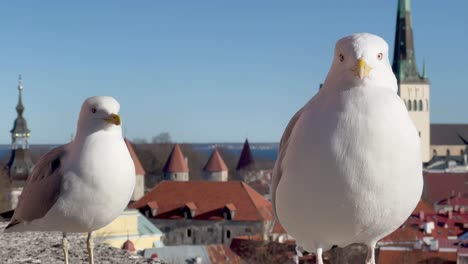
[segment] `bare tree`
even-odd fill
[[[155,144],[166,143],[171,143],[172,141],[171,137],[169,132],[162,132],[152,138],[151,142]]]

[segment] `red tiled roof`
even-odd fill
[[[163,169],[164,172],[188,172],[189,170],[186,162],[182,152],[180,148],[179,144],[175,144]]]
[[[200,181],[177,182],[173,181],[163,181],[154,188],[138,201],[130,205],[130,208],[142,208],[152,201],[156,201],[159,207],[155,218],[166,219],[172,219],[183,218],[184,214],[181,210],[188,203],[193,202],[197,207],[197,213],[194,219],[207,220],[220,220],[224,219],[224,211],[227,204],[232,203],[236,209],[234,220],[239,221],[269,221],[273,219],[272,204],[243,182],[236,181],[222,182]]]
[[[148,206],[153,209],[158,208],[158,203],[155,201],[151,201],[147,203]]]
[[[233,203],[228,203],[227,205],[226,203],[226,208],[231,211],[236,211],[237,209]]]
[[[240,256],[233,252],[229,247],[230,246],[224,245],[213,244],[211,245],[207,245],[206,248],[211,263],[223,263],[238,264],[242,264],[246,263],[245,261],[240,258]]]
[[[424,172],[424,186],[423,197],[428,201],[432,203],[445,199],[451,196],[460,192],[463,194],[468,192],[468,173],[442,173]]]
[[[227,171],[229,169],[228,168],[225,163],[217,149],[215,148],[212,153],[207,163],[203,169],[204,171],[213,172]]]
[[[408,251],[390,250],[380,249],[378,259],[378,264],[384,264],[407,263],[434,263],[455,264],[457,260],[457,252],[452,252],[428,251],[416,250]],[[436,261],[437,259],[444,260],[439,262],[429,262],[432,261]]]
[[[274,226],[272,230],[272,233],[277,234],[285,234],[287,233],[285,229],[282,226],[279,221],[275,220],[275,222]]]
[[[418,239],[422,239],[424,237],[432,237],[438,239],[445,239],[450,236],[451,237],[458,236],[462,234],[466,228],[464,225],[468,223],[468,213],[451,212],[452,215],[450,219],[449,214],[425,214],[423,220],[417,215],[411,215],[402,226],[386,237],[381,240],[384,242],[405,242],[414,241]],[[434,222],[434,228],[430,234],[425,234],[422,228],[423,224],[429,222]]]
[[[248,140],[246,139],[237,165],[236,168],[236,170],[251,170],[255,169],[255,164],[252,153],[251,152]]]
[[[414,210],[412,214],[414,215],[418,215],[421,211],[425,213],[426,214],[431,213],[435,213],[435,211],[431,205],[427,202],[421,199],[418,204],[417,206]]]
[[[438,202],[437,201],[437,205],[449,205],[468,206],[468,197],[465,197],[461,195],[456,195],[458,196],[453,196],[449,198],[444,199]],[[468,190],[467,192],[464,196],[468,195]]]
[[[130,154],[133,160],[135,168],[135,171],[136,175],[144,175],[146,174],[140,161],[134,150],[132,145],[130,141],[126,138],[124,140],[126,144]]]
[[[198,207],[194,204],[196,203],[190,202],[189,202],[184,205],[191,210],[196,210],[197,208]]]

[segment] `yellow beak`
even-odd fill
[[[357,61],[357,62],[355,66],[352,68],[352,72],[353,70],[355,76],[359,77],[361,80],[365,77],[368,77],[370,72],[372,69],[373,68],[369,66],[362,57]]]
[[[107,117],[103,119],[106,121],[107,121],[107,122],[118,126],[119,125],[121,124],[121,119],[119,115],[115,114],[111,114]]]

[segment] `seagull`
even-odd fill
[[[272,200],[276,217],[287,231],[305,251],[316,253],[317,263],[323,264],[322,252],[335,245],[342,247],[354,243],[365,243],[368,247],[367,264],[375,264],[375,246],[378,241],[398,228],[408,218],[419,201],[423,189],[422,163],[419,136],[403,102],[397,93],[397,82],[389,62],[388,45],[381,37],[367,33],[358,33],[343,38],[337,41],[331,68],[320,91],[292,117],[282,137],[272,179]]]
[[[135,183],[134,164],[122,136],[121,119],[118,113],[121,105],[113,98],[106,96],[97,96],[86,99],[83,103],[79,117],[75,140],[70,143],[53,149],[39,159],[28,179],[12,218],[4,232],[43,231],[60,231],[63,235],[62,243],[65,261],[68,264],[68,248],[67,233],[88,233],[87,246],[89,258],[89,263],[94,264],[93,247],[93,231],[103,227],[107,225],[123,212],[131,197]]]

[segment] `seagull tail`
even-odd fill
[[[19,230],[15,230],[17,226],[17,225],[22,224],[22,221],[20,221],[16,219],[11,219],[10,223],[5,227],[4,232],[14,232]]]
[[[15,209],[11,210],[0,213],[0,217],[1,217],[0,219],[3,218],[3,220],[7,221],[11,220],[11,219],[13,216],[15,210],[13,210]]]

